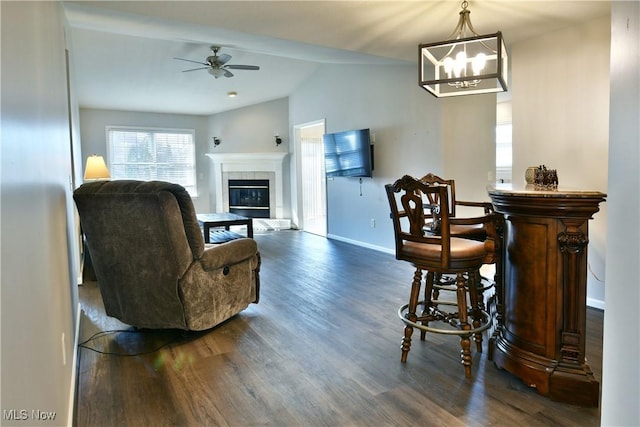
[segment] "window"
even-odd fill
[[[107,149],[109,166],[112,179],[160,180],[180,184],[188,191],[191,196],[197,196],[195,158],[194,130],[178,129],[159,129],[115,127],[107,126],[107,137],[108,145]]]
[[[505,123],[496,125],[496,177],[497,181],[506,182],[511,182],[512,176],[512,123]]]
[[[497,101],[496,118],[496,181],[501,182],[512,182],[512,105],[510,100]]]

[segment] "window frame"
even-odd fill
[[[151,138],[155,141],[155,134],[171,134],[182,135],[186,134],[191,136],[191,143],[193,146],[193,155],[191,160],[192,168],[187,169],[194,186],[186,185],[180,182],[174,182],[183,186],[193,198],[198,197],[197,168],[197,149],[195,135],[195,129],[189,128],[173,128],[155,127],[133,126],[106,125],[105,130],[107,163],[112,175],[112,179],[136,179],[148,181],[150,180],[137,177],[131,177],[119,178],[113,174],[114,168],[112,164],[112,152],[111,132],[116,131],[142,133],[150,134]],[[154,164],[157,164],[154,160]]]

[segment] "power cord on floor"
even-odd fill
[[[118,356],[130,357],[144,355],[154,353],[165,347],[179,340],[183,335],[181,331],[175,331],[173,337],[151,350],[133,353],[124,353],[104,351],[98,349],[87,345],[94,340],[110,334],[122,333],[141,334],[149,334],[158,333],[167,334],[167,331],[137,330],[109,330],[107,331],[101,331],[96,333],[86,340],[78,344],[78,348],[83,348],[100,354]]]
[[[590,272],[595,279],[600,282],[604,283],[604,280],[603,280],[597,275],[596,274],[593,270],[591,266],[591,263],[587,263],[589,272]]]

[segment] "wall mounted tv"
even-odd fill
[[[370,142],[370,129],[359,129],[327,134],[323,135],[324,152],[325,160],[325,169],[327,177],[371,177],[373,168],[373,147]]]

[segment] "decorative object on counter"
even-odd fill
[[[549,169],[544,165],[540,165],[535,171],[534,179],[535,189],[542,190],[556,190],[558,186],[558,180],[557,171],[554,169]]]
[[[538,166],[530,166],[526,169],[525,174],[525,180],[527,184],[534,184],[535,180],[535,173],[538,168]]]

